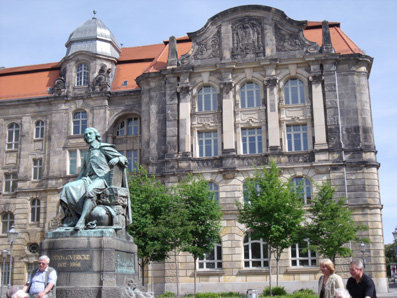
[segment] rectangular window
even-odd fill
[[[308,125],[305,124],[301,125],[287,125],[286,129],[287,133],[287,137],[288,149],[289,152],[300,151],[307,151],[308,149],[307,127],[307,126]]]
[[[73,175],[77,173],[77,152],[76,150],[73,150],[69,151],[69,174],[72,175]]]
[[[136,171],[139,163],[138,154],[138,150],[127,150],[126,152],[126,156],[128,160],[128,171],[131,172]]]
[[[37,121],[35,125],[35,139],[43,139],[44,137],[44,122],[40,120],[41,121]]]
[[[43,171],[43,164],[42,159],[34,159],[33,162],[33,180],[40,180],[42,179]]]
[[[83,165],[84,161],[85,158],[88,153],[88,150],[80,150],[80,167]]]
[[[27,275],[25,279],[26,281],[33,270],[37,270],[38,266],[38,263],[36,262],[32,263],[27,263],[26,266],[27,271]]]
[[[309,243],[305,240],[304,240],[291,246],[291,266],[296,267],[318,266],[317,265],[317,257],[316,253],[309,250],[305,252],[303,252],[304,249],[308,247]]]
[[[261,128],[250,128],[248,129],[242,129],[242,136],[243,154],[259,154],[263,152],[262,143],[262,132]]]
[[[10,264],[9,262],[5,262],[4,264],[4,268],[3,269],[3,264],[1,264],[1,269],[2,275],[1,277],[2,285],[8,285],[9,283],[9,270]],[[7,290],[6,287],[5,290]]]
[[[218,136],[216,131],[211,131],[213,132],[198,132],[199,153],[199,157],[209,157],[218,156]]]
[[[9,174],[5,174],[4,179],[4,192],[7,193],[11,193],[15,192],[15,191],[17,187],[17,178],[18,180],[17,174],[13,173]]]

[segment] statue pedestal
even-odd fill
[[[116,232],[114,229],[100,229],[75,231],[70,228],[60,228],[52,232],[48,232],[45,239],[42,243],[41,249],[41,253],[47,255],[50,259],[50,266],[56,269],[58,277],[56,288],[56,297],[61,298],[84,297],[107,298],[121,297],[130,280],[134,280],[138,284],[137,263],[137,248],[132,239],[124,230]]]

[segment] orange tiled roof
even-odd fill
[[[42,96],[48,96],[47,91],[49,87],[53,87],[56,79],[58,78],[60,67],[58,63],[49,63],[45,64],[0,69],[0,100],[37,97]],[[112,85],[112,91],[137,89],[138,87],[135,81],[138,76],[146,72],[156,72],[166,68],[168,53],[168,41],[164,41],[163,43],[151,45],[135,47],[123,48],[117,65],[115,74]],[[332,43],[336,53],[344,54],[363,53],[357,46],[340,28],[340,24],[329,22]],[[322,44],[322,31],[321,22],[308,22],[307,26],[304,31],[305,37],[309,40],[315,42],[321,46]],[[186,53],[191,49],[192,43],[188,36],[176,38],[177,42],[178,58]],[[128,85],[124,87],[122,85],[124,81],[128,81]]]

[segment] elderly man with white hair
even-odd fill
[[[375,285],[372,279],[363,272],[363,262],[360,259],[354,260],[350,263],[350,272],[351,276],[347,282],[346,288],[349,292],[352,298],[377,298],[376,293]]]
[[[51,298],[55,297],[55,288],[57,277],[56,272],[54,268],[48,266],[51,259],[44,255],[39,258],[38,269],[31,272],[25,285],[23,288],[23,291],[29,293],[29,298]]]

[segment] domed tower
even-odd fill
[[[61,60],[61,69],[59,78],[55,81],[54,90],[54,95],[84,96],[92,93],[109,91],[115,67],[121,51],[116,38],[103,22],[94,16],[94,17],[75,29],[70,35],[65,45],[67,49],[65,57]]]

